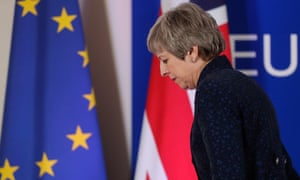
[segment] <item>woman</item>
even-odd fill
[[[292,165],[291,160],[280,139],[275,112],[270,100],[260,87],[250,78],[239,72],[234,70],[226,57],[219,54],[225,49],[225,43],[214,19],[194,3],[184,3],[160,16],[149,32],[147,43],[148,49],[159,58],[161,75],[164,77],[168,77],[184,89],[196,89],[194,119],[191,131],[191,150],[193,163],[199,179],[300,179]]]

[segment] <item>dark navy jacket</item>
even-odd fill
[[[192,126],[191,135],[191,147],[193,162],[199,179],[203,180],[210,179],[252,179],[276,179],[280,180],[289,179],[299,179],[297,173],[292,166],[291,160],[280,139],[275,112],[271,102],[262,89],[251,79],[245,75],[233,69],[225,56],[219,56],[213,60],[205,67],[200,76],[197,86],[195,100],[195,118]]]

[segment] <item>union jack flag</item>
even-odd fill
[[[143,118],[137,158],[137,162],[135,172],[134,179],[138,180],[145,179],[149,180],[154,179],[164,180],[168,179],[172,180],[177,179],[189,179],[187,180],[198,179],[192,163],[190,148],[190,130],[193,119],[193,101],[194,91],[186,91],[181,89],[167,78],[160,78],[159,62],[153,55],[147,97],[145,109],[143,114]],[[225,3],[221,0],[192,0],[197,4],[213,16],[217,22],[226,42],[226,50],[223,52],[230,58],[230,54],[228,30],[228,22]],[[173,7],[185,1],[179,0],[162,0],[158,9],[157,15],[158,17],[160,9],[164,12]]]

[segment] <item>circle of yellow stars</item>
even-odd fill
[[[83,132],[81,127],[78,124],[74,134],[67,134],[66,137],[73,142],[71,150],[74,151],[81,147],[86,150],[89,149],[87,141],[93,134],[88,132],[87,133]],[[73,28],[72,22],[76,19],[77,15],[72,15],[68,14],[67,9],[63,6],[60,16],[52,16],[52,20],[58,23],[57,33],[59,33],[66,29],[72,32],[74,31],[74,26]],[[58,163],[58,159],[49,159],[47,153],[43,151],[42,157],[40,161],[36,161],[36,165],[40,168],[39,177],[41,177],[46,174],[51,175],[49,176],[54,176],[55,174],[52,167]],[[19,166],[11,165],[9,159],[6,158],[3,165],[0,169],[1,180],[15,180],[14,173],[21,168]],[[16,3],[23,8],[21,16],[24,17],[30,14],[37,16],[38,14],[36,7],[40,2],[40,0],[20,0]],[[88,110],[91,111],[96,105],[94,89],[92,88],[90,93],[84,94],[82,97],[89,101]],[[83,59],[83,65],[84,69],[89,63],[89,59],[87,49],[86,47],[85,49],[77,52]]]

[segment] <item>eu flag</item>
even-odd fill
[[[47,1],[33,0],[21,0],[16,2],[13,33],[5,103],[3,126],[0,148],[0,179],[20,179],[24,180],[43,179],[59,179],[63,180],[70,179],[74,180],[97,179],[101,180],[106,178],[99,127],[96,112],[95,93],[91,83],[87,46],[85,45],[79,11],[78,2],[74,0]]]

